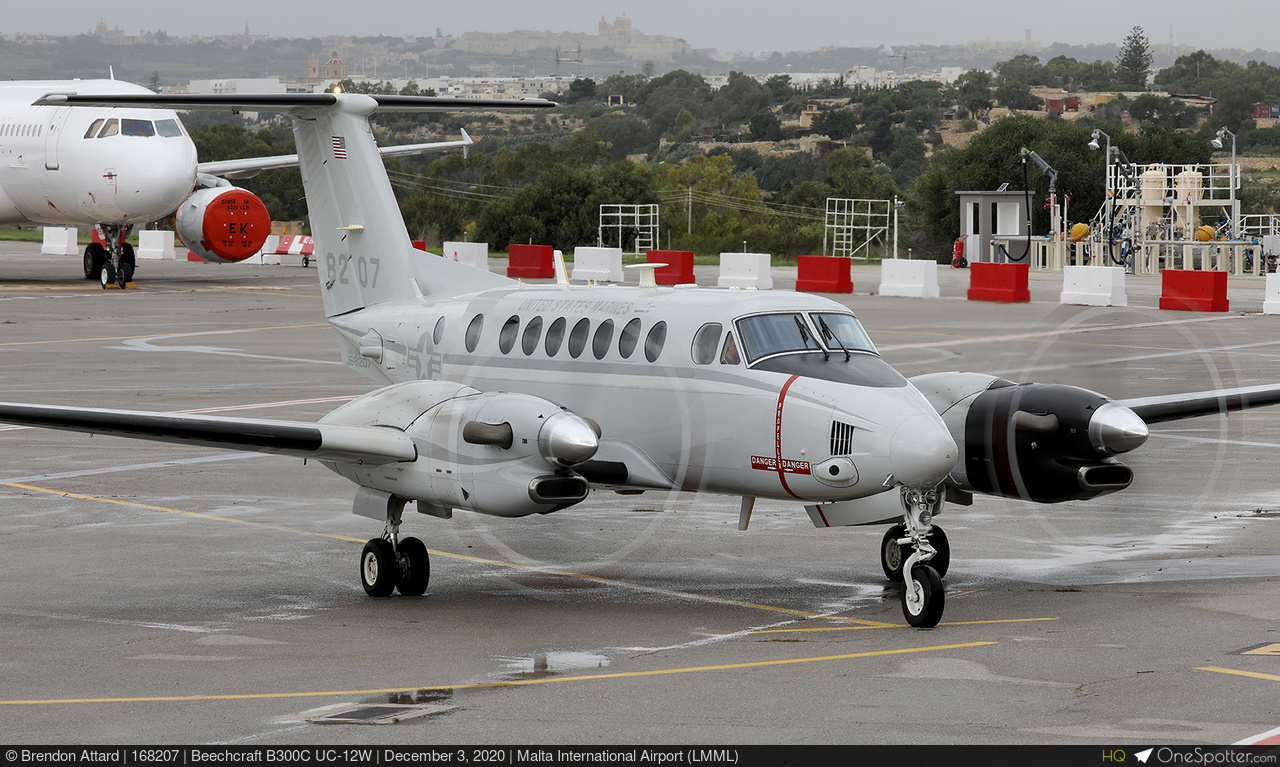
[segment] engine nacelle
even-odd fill
[[[963,454],[948,480],[965,491],[1050,503],[1091,498],[1127,488],[1133,479],[1133,470],[1111,457],[1142,445],[1148,436],[1146,424],[1130,410],[1097,393],[1080,387],[1052,384],[1018,384],[989,375],[970,373],[944,373],[919,376],[910,380],[937,409]]]
[[[385,387],[344,405],[322,418],[322,423],[385,426],[403,431],[411,437],[419,453],[416,461],[370,465],[325,461],[326,465],[360,485],[416,501],[420,512],[442,516],[456,508],[499,516],[518,516],[555,511],[586,499],[590,483],[571,468],[593,457],[598,446],[598,435],[591,423],[551,401],[530,395],[495,392],[482,393],[470,387],[448,382],[414,381]]]
[[[260,251],[271,231],[271,219],[266,207],[255,194],[237,187],[210,187],[195,190],[179,207],[176,214],[176,233],[186,247],[204,260],[223,263],[243,261]]]

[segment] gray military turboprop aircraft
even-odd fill
[[[974,373],[941,373],[905,379],[882,359],[855,315],[842,305],[814,295],[679,287],[603,287],[523,284],[449,260],[415,257],[367,121],[377,109],[544,108],[547,101],[480,102],[455,99],[321,94],[253,97],[63,97],[62,104],[116,105],[145,103],[176,108],[271,108],[291,112],[317,253],[323,302],[346,364],[384,386],[311,423],[0,403],[0,422],[314,458],[357,485],[353,510],[386,526],[361,552],[359,572],[371,596],[425,593],[431,568],[424,543],[399,534],[409,500],[421,514],[448,519],[456,509],[509,517],[554,512],[586,500],[591,486],[636,490],[656,487],[742,496],[741,528],[756,497],[800,501],[818,527],[892,523],[880,552],[886,576],[903,579],[902,609],[911,626],[935,626],[943,614],[949,546],[935,519],[947,499],[968,504],[974,494],[1002,495],[1044,503],[1090,498],[1128,487],[1133,472],[1113,457],[1144,444],[1148,423],[1280,402],[1280,385],[1120,402],[1074,386],[1022,384]]]

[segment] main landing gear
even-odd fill
[[[363,588],[370,597],[388,597],[394,589],[406,596],[420,596],[426,592],[430,575],[429,555],[425,545],[420,539],[411,537],[400,539],[399,534],[401,504],[393,513],[389,513],[387,524],[383,537],[370,540],[365,544],[360,557],[360,575]]]
[[[904,509],[903,522],[892,526],[885,534],[880,548],[882,569],[888,579],[903,581],[902,606],[904,616],[910,625],[921,628],[931,628],[939,623],[945,605],[945,592],[940,579],[947,573],[950,556],[949,543],[944,530],[931,524],[932,517],[941,510],[943,501],[936,489],[922,494],[904,487],[901,492]]]
[[[85,248],[83,264],[85,280],[99,279],[103,288],[116,284],[122,289],[132,282],[136,266],[135,252],[133,246],[123,240],[133,229],[132,225],[99,224],[104,243],[92,242]]]

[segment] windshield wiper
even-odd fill
[[[851,353],[829,327],[822,316],[818,316],[818,322],[824,334],[824,337],[829,340],[834,340],[844,353],[846,362],[849,362],[851,358]]]
[[[808,343],[813,338],[807,327],[799,315],[792,315],[801,335],[801,341],[805,349],[809,348]],[[829,354],[823,345],[819,344],[824,355],[824,361],[829,360]]]

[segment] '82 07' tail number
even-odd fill
[[[332,253],[326,253],[327,282],[331,285],[335,283],[346,285],[351,283],[351,262],[355,261],[355,275],[360,286],[372,288],[376,286],[377,281],[380,270],[380,259],[375,257],[355,256],[344,254],[345,257],[337,257]]]

